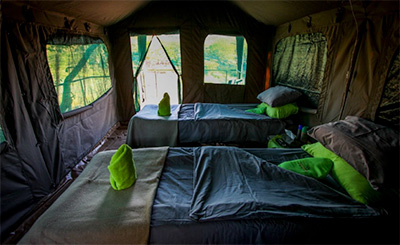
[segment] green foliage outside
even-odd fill
[[[61,111],[63,113],[86,106],[92,103],[100,97],[111,88],[111,80],[109,76],[108,56],[107,47],[103,44],[89,44],[85,45],[47,45],[47,56],[50,69],[53,79],[55,88],[57,93]]]
[[[154,36],[147,35],[131,36],[131,44],[132,66],[135,78],[133,95],[135,103],[135,109],[138,110],[146,104],[157,104],[165,92],[169,93],[171,99],[171,103],[180,103],[181,84],[179,79],[181,72],[180,38],[179,34],[167,34]]]
[[[174,34],[172,35],[162,35],[158,36],[162,44],[166,50],[170,59],[180,74],[181,74],[181,56],[180,43],[179,34]]]
[[[204,49],[205,81],[207,83],[235,84],[244,85],[247,65],[247,44],[245,39],[240,36],[209,35],[205,42]],[[179,34],[173,34],[171,35],[159,35],[158,37],[166,50],[172,62],[181,75],[181,64],[180,45]],[[136,73],[140,63],[141,57],[148,47],[153,37],[149,35],[147,36],[131,36],[131,47],[133,71]],[[140,47],[139,39],[145,37],[146,40],[145,45],[146,46]],[[238,46],[237,41],[238,37],[243,39],[243,46]]]
[[[6,141],[3,131],[0,125],[0,143],[2,143]]]
[[[205,39],[204,50],[204,67],[205,83],[233,84],[244,85],[245,83],[245,75],[247,63],[247,44],[245,40],[242,50],[237,45],[237,38],[234,36],[210,35]],[[240,60],[240,55],[242,55]]]
[[[130,40],[131,42],[131,54],[132,60],[133,72],[135,73],[139,67],[142,56],[148,47],[150,43],[151,39],[151,35],[149,39],[148,37],[150,36],[143,35],[142,38],[145,38],[145,47],[142,49],[139,48],[139,36],[131,36]]]
[[[131,36],[131,48],[132,60],[133,72],[136,73],[138,68],[140,64],[141,59],[144,54],[149,46],[150,41],[155,42],[157,37],[149,35],[142,35],[140,36]],[[181,66],[180,43],[180,39],[179,34],[170,34],[166,35],[157,35],[166,50],[170,59],[180,74],[181,72]],[[141,38],[145,38],[146,42],[144,47],[140,47],[139,40]],[[164,52],[161,50],[156,50],[156,52]]]

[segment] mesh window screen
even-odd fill
[[[172,63],[175,67],[179,74],[181,74],[181,63],[180,42],[180,35],[178,34],[171,34],[169,35],[158,35],[158,37],[163,46],[164,46],[165,50],[169,57]]]
[[[208,35],[204,44],[204,82],[207,83],[241,85],[245,85],[246,70],[247,64],[247,42],[243,36]]]
[[[2,127],[1,126],[0,124],[0,144],[6,141],[5,138]],[[0,123],[2,122],[4,118],[3,119],[3,115],[1,112],[0,117]]]
[[[273,77],[275,85],[283,85],[299,89],[304,94],[308,101],[305,101],[305,105],[315,108],[318,106],[321,89],[327,58],[327,42],[325,37],[320,33],[312,33],[308,34],[298,35],[285,38],[279,41],[276,47],[273,64]]]
[[[157,104],[162,98],[165,91],[169,94],[172,104],[177,104],[181,102],[181,82],[180,78],[181,74],[180,34],[164,34],[155,36],[149,35],[136,35],[130,37],[131,43],[132,64],[134,75],[134,90],[133,92],[136,112],[147,104]]]
[[[6,141],[5,138],[3,131],[0,125],[0,144]]]
[[[76,39],[74,44],[48,44],[46,47],[48,61],[53,79],[55,88],[57,92],[61,111],[63,113],[77,109],[93,103],[111,88],[111,80],[109,75],[108,56],[108,52],[106,47],[103,43],[85,44],[76,44]]]
[[[149,45],[152,38],[151,36],[143,35],[140,35],[136,36],[132,36],[130,37],[131,49],[132,62],[133,72],[135,76],[137,70],[138,70],[140,64],[143,59],[147,49]]]
[[[400,50],[398,49],[392,61],[387,78],[382,98],[379,107],[377,111],[376,120],[379,123],[390,126],[396,126],[398,129],[400,126]]]

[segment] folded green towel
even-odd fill
[[[164,93],[163,98],[158,105],[159,106],[158,111],[158,115],[161,116],[169,116],[171,115],[170,102],[170,98],[168,93]]]
[[[112,157],[110,163],[108,167],[110,174],[110,182],[112,187],[116,190],[122,190],[128,188],[135,182],[137,178],[136,169],[134,161],[131,147],[126,144],[122,144],[116,152]]]

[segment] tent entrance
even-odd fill
[[[179,34],[175,34],[169,35],[152,36],[148,43],[149,36],[143,36],[131,37],[132,57],[132,63],[135,71],[135,57],[137,62],[140,59],[135,72],[134,97],[136,110],[143,108],[144,105],[149,104],[158,104],[162,98],[164,93],[167,92],[170,97],[171,104],[177,104],[181,102],[181,90],[180,67],[180,59]]]

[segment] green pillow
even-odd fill
[[[266,114],[270,117],[274,118],[283,119],[288,117],[293,114],[297,114],[299,109],[296,103],[290,103],[282,106],[276,107],[272,107],[267,104],[263,103],[266,105]]]
[[[304,158],[302,159],[298,159],[284,162],[278,165],[280,167],[300,174],[318,179],[322,179],[326,177],[332,169],[333,163],[330,159],[326,158]]]
[[[374,190],[370,185],[366,178],[363,176],[344,160],[338,156],[334,153],[324,147],[321,143],[318,142],[313,144],[307,144],[302,146],[302,149],[314,157],[327,158],[333,161],[332,175],[335,180],[344,188],[353,199],[358,201],[364,204],[368,204],[377,201],[380,197],[380,193]]]

